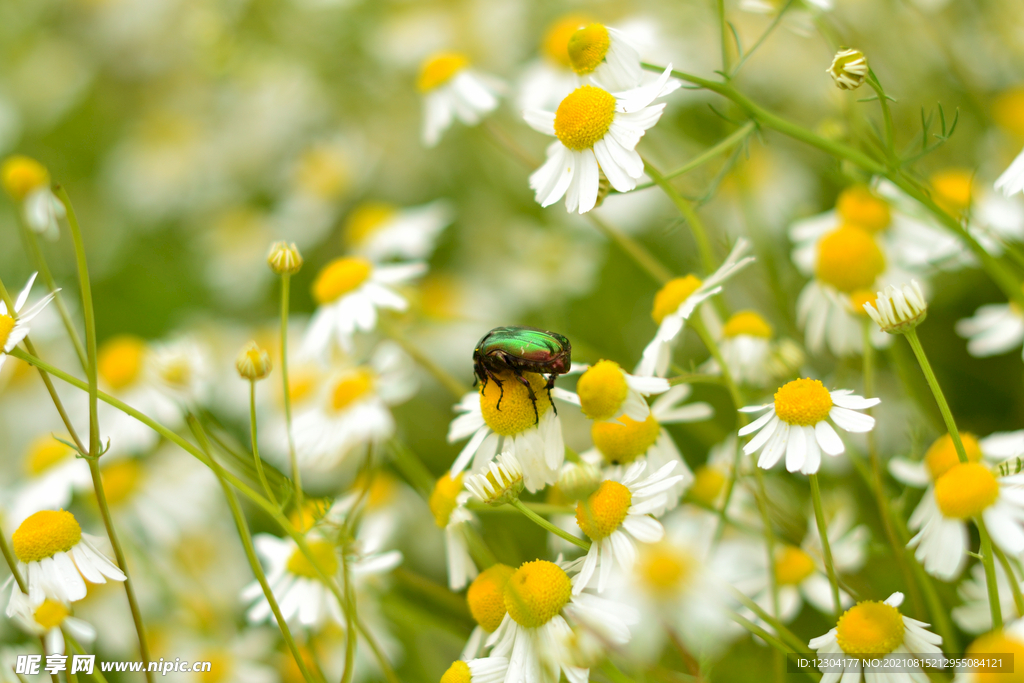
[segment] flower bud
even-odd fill
[[[873,306],[869,303],[864,303],[864,308],[867,313],[879,326],[884,331],[891,334],[904,334],[919,325],[927,316],[927,303],[920,287],[914,279],[910,283],[898,288],[888,285],[883,292],[877,292],[877,298]]]
[[[291,275],[297,273],[301,268],[303,264],[303,260],[295,243],[289,243],[282,241],[271,244],[267,259],[269,265],[274,272],[279,275],[287,274]]]
[[[491,462],[487,471],[467,477],[465,481],[465,487],[478,499],[491,505],[502,505],[517,499],[524,487],[522,469],[515,457],[507,453],[501,453]]]
[[[254,382],[262,379],[268,376],[272,368],[272,364],[268,353],[259,347],[254,341],[250,341],[240,352],[235,363],[237,371],[242,378]]]
[[[568,500],[575,501],[585,500],[598,489],[603,479],[600,469],[590,463],[582,462],[578,463],[566,463],[559,472],[558,487]]]
[[[833,79],[838,88],[845,90],[854,90],[863,84],[869,71],[869,66],[866,58],[862,51],[847,48],[840,50],[835,56],[827,72]]]

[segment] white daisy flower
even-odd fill
[[[739,447],[737,434],[731,433],[722,441],[710,448],[706,462],[694,470],[694,480],[686,490],[686,500],[697,503],[700,507],[689,509],[690,514],[711,518],[715,526],[722,522],[717,511],[722,509],[728,484],[738,460],[739,472],[734,483],[727,512],[728,518],[751,529],[760,529],[762,521],[751,486],[745,477],[752,473],[753,464],[747,458],[737,458]]]
[[[1007,654],[1011,655],[1013,663],[1013,674],[1007,673],[1001,675],[990,670],[984,672],[974,671],[969,668],[958,669],[952,683],[984,683],[988,681],[1003,680],[1012,680],[1013,676],[1018,675],[1020,658],[1024,651],[1024,619],[1017,619],[1004,625],[1001,630],[985,634],[978,638],[967,647],[965,654],[966,658],[984,659],[990,656],[997,659],[1005,658]]]
[[[91,488],[91,478],[87,461],[75,457],[76,451],[49,434],[35,438],[29,445],[22,462],[25,476],[9,494],[10,505],[4,521],[12,525],[18,525],[35,511],[46,509],[62,509],[69,504],[76,489]],[[70,443],[70,436],[63,440]]]
[[[587,593],[573,595],[571,581],[567,573],[556,564],[542,559],[522,564],[509,578],[504,590],[504,601],[507,611],[500,625],[487,641],[492,647],[491,656],[506,657],[510,660],[503,683],[518,683],[522,681],[557,681],[561,671],[571,683],[583,683],[588,680],[588,670],[574,665],[572,655],[566,646],[572,637],[572,626],[579,626],[592,632],[611,646],[622,645],[630,639],[629,625],[637,621],[638,615],[634,609]]]
[[[648,514],[652,511],[665,508],[666,492],[685,477],[680,474],[669,476],[676,467],[676,462],[669,462],[644,479],[640,479],[648,464],[642,461],[630,466],[621,481],[604,480],[598,489],[576,507],[577,526],[591,539],[591,546],[573,582],[573,594],[578,595],[589,585],[596,574],[598,593],[606,591],[613,567],[618,566],[626,570],[631,569],[637,555],[636,541],[643,543],[657,543],[664,535],[664,527]]]
[[[7,356],[29,333],[29,324],[45,307],[54,297],[56,293],[51,293],[26,310],[22,310],[29,295],[37,274],[33,272],[24,288],[19,294],[14,303],[14,312],[9,311],[6,302],[0,301],[0,367],[2,367]]]
[[[650,409],[644,397],[656,394],[662,394],[670,390],[670,385],[667,380],[659,377],[648,377],[629,374],[613,361],[601,360],[592,366],[582,365],[574,365],[570,372],[583,372],[577,383],[576,392],[582,412],[588,417],[597,421],[610,421],[622,415],[627,415],[631,420],[644,421],[650,414]]]
[[[583,85],[564,98],[555,113],[536,110],[524,111],[525,121],[537,131],[559,138],[547,149],[547,161],[530,176],[530,187],[535,190],[537,202],[546,207],[556,202],[565,194],[567,211],[585,213],[596,206],[601,171],[619,193],[632,190],[643,173],[644,163],[635,148],[647,130],[658,122],[666,104],[650,105],[654,100],[667,95],[679,87],[679,81],[669,81],[671,64],[658,80],[650,84],[614,94],[595,85]]]
[[[464,506],[471,494],[463,489],[464,474],[459,474],[453,477],[450,473],[445,473],[437,481],[428,502],[431,511],[438,527],[444,530],[447,568],[449,577],[449,586],[452,591],[461,591],[469,581],[478,575],[477,568],[470,554],[463,526],[475,522],[476,516]]]
[[[775,349],[772,340],[773,328],[761,315],[753,311],[747,310],[738,312],[729,317],[722,329],[719,344],[721,354],[735,381],[752,386],[765,386],[773,380],[777,363],[773,356]],[[720,374],[721,370],[713,357],[707,362],[707,371],[713,374]]]
[[[743,257],[749,246],[748,242],[741,238],[737,242],[721,266],[704,281],[691,274],[684,277],[674,279],[664,285],[655,296],[652,312],[652,317],[659,328],[654,338],[644,350],[635,374],[643,376],[664,376],[669,368],[672,348],[685,323],[701,303],[720,292],[725,281],[754,260],[752,256]]]
[[[434,147],[455,118],[470,126],[477,124],[483,116],[498,107],[498,95],[504,87],[497,79],[474,71],[470,68],[470,60],[465,54],[454,52],[442,52],[432,55],[423,62],[417,82],[418,89],[424,98],[424,121],[422,137],[423,143],[429,147]]]
[[[568,48],[569,41],[577,31],[593,23],[592,18],[582,14],[575,13],[561,16],[549,24],[542,39],[540,47],[541,57],[526,66],[518,82],[517,105],[518,110],[535,109],[555,109],[563,97],[579,85],[579,78],[573,70]]]
[[[172,398],[187,408],[205,404],[210,394],[212,373],[209,349],[194,339],[186,337],[167,342],[154,344],[151,349],[151,362],[152,370],[161,381],[161,388]]]
[[[71,610],[65,603],[48,598],[33,602],[15,586],[6,611],[7,617],[14,619],[27,633],[43,637],[47,654],[65,654],[65,639],[61,628],[66,628],[69,634],[80,643],[90,643],[95,640],[97,634],[95,628],[86,621],[71,616]]]
[[[929,179],[934,201],[951,216],[966,221],[966,229],[986,251],[994,255],[1002,255],[1006,241],[1021,241],[1024,237],[1024,205],[1017,199],[989,190],[978,182],[974,169],[959,167],[949,167],[932,174]],[[976,261],[964,247],[961,240],[953,236],[961,255],[951,254],[957,265],[970,265]]]
[[[467,660],[480,656],[484,648],[484,641],[499,628],[508,612],[504,598],[506,585],[516,570],[512,566],[496,563],[480,572],[470,585],[466,594],[466,600],[470,613],[477,625],[474,629],[463,650],[461,659]]]
[[[581,79],[588,79],[600,87],[612,91],[626,91],[637,87],[641,82],[643,72],[639,53],[636,48],[622,31],[597,23],[593,23],[575,31],[568,40],[567,53],[571,67]]]
[[[47,169],[34,159],[20,155],[14,155],[7,158],[0,169],[0,179],[6,191],[19,206],[24,221],[31,230],[51,240],[56,240],[59,236],[59,220],[67,214],[63,204],[54,194],[50,186],[50,177]]]
[[[978,308],[973,317],[958,321],[955,328],[958,335],[968,339],[967,350],[974,357],[984,357],[1002,354],[1021,346],[1024,341],[1024,316],[1017,305],[1013,302],[1002,304],[987,304]]]
[[[902,604],[904,596],[897,591],[883,602],[863,600],[843,613],[836,626],[826,634],[809,641],[809,647],[815,650],[821,658],[834,658],[837,654],[843,663],[842,669],[830,668],[822,679],[823,683],[838,683],[840,675],[845,683],[856,683],[862,680],[886,680],[892,683],[915,683],[926,678],[922,670],[906,671],[895,668],[889,657],[885,657],[881,667],[870,667],[856,657],[861,654],[884,655],[897,655],[907,653],[940,655],[942,638],[928,631],[927,624],[902,615],[897,608]]]
[[[1008,197],[1020,192],[1024,191],[1024,150],[1021,152],[995,182],[994,187]]]
[[[56,511],[42,510],[28,517],[12,535],[12,545],[20,573],[26,577],[29,601],[35,605],[41,604],[46,597],[64,604],[80,600],[86,596],[86,582],[97,584],[106,583],[107,578],[118,581],[125,581],[124,573],[98,549],[106,543],[105,539],[85,534],[71,513],[63,510]]]
[[[365,202],[353,208],[346,221],[343,235],[346,246],[352,253],[376,262],[394,258],[420,261],[429,258],[434,249],[438,236],[454,219],[454,210],[451,204],[444,200],[438,200],[424,205],[406,208],[401,208],[382,202]]]
[[[765,414],[739,430],[740,437],[758,432],[743,449],[748,456],[764,448],[756,464],[763,469],[771,469],[785,453],[787,470],[791,472],[799,471],[805,474],[815,474],[819,469],[822,451],[833,456],[843,453],[845,449],[842,441],[827,420],[829,418],[838,426],[849,432],[868,432],[875,426],[874,417],[855,412],[880,404],[880,399],[853,395],[851,390],[828,391],[820,381],[806,378],[791,381],[776,391],[774,403],[740,408],[740,412],[755,413],[767,410]]]
[[[505,674],[509,664],[508,659],[503,657],[489,657],[483,658],[455,661],[440,679],[441,683],[502,683],[505,678]]]
[[[989,600],[988,587],[984,566],[981,562],[973,564],[969,577],[962,581],[956,590],[961,603],[950,611],[955,623],[965,632],[973,634],[986,633],[992,629],[991,608]],[[1010,577],[1005,572],[1002,563],[996,562],[994,567],[1001,612],[1004,620],[1022,616],[1017,609]],[[1024,583],[1019,576],[1014,576],[1013,581],[1017,584],[1018,590],[1024,590]]]
[[[419,262],[400,263],[391,265],[377,265],[362,257],[342,257],[329,262],[319,273],[312,287],[312,295],[318,306],[309,324],[302,346],[303,354],[324,357],[330,349],[332,340],[345,352],[351,352],[354,334],[358,331],[369,332],[374,330],[377,323],[377,309],[406,310],[409,302],[392,288],[407,283],[426,272],[426,264]]]

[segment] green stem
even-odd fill
[[[800,653],[806,651],[802,649],[790,649],[780,640],[752,622],[735,612],[729,611],[727,616],[752,634],[759,637],[785,657],[792,653]],[[810,669],[800,669],[806,673],[813,681],[821,681],[821,674]]]
[[[895,147],[894,125],[890,109],[888,103],[888,99],[880,82],[872,70],[869,69],[869,74],[867,80],[868,84],[875,91],[878,98],[883,117],[885,134],[885,146],[887,159],[894,167],[898,167],[898,160],[896,156]]]
[[[756,614],[761,619],[770,625],[788,645],[798,652],[802,651],[806,644],[799,638],[781,622],[772,616],[753,600],[746,596],[742,591],[730,586],[732,594],[738,601]]]
[[[996,556],[1003,568],[1008,580],[1012,592],[1017,613],[1016,617],[1024,616],[1024,600],[1016,574],[1009,560],[999,547],[993,546],[993,550]]]
[[[85,650],[70,633],[69,634],[66,629],[62,629],[65,640],[73,652],[81,655],[88,654]],[[103,675],[100,667],[94,665],[93,671],[90,675],[98,683],[107,683],[106,679]]]
[[[967,463],[968,459],[961,438],[950,409],[917,335],[916,328],[912,328],[904,334],[914,353],[941,412],[944,422],[954,444],[960,463]]]
[[[842,614],[842,609],[838,582],[834,565],[827,533],[827,525],[823,514],[819,484],[817,474],[815,473],[809,475],[813,506],[818,530],[821,541],[826,569],[830,581],[837,619]]]
[[[788,0],[784,6],[780,9],[769,25],[752,46],[741,57],[729,75],[728,80],[733,79],[743,65],[760,47],[780,23],[784,16],[792,6],[795,0]]]
[[[689,226],[698,248],[706,275],[713,273],[715,269],[715,260],[710,241],[705,227],[691,203],[680,194],[657,169],[652,166],[648,160],[644,159],[645,170],[655,184],[661,189],[677,208]]]
[[[297,457],[292,428],[292,418],[290,388],[288,376],[288,326],[290,295],[290,273],[282,273],[281,302],[281,369],[283,388],[283,399],[292,478],[294,486],[294,506],[301,516],[304,504],[300,470]]]
[[[979,514],[974,521],[978,528],[981,542],[982,561],[986,578],[986,584],[992,621],[992,630],[999,631],[1003,625],[1000,600],[999,601],[998,586],[995,572],[993,546],[983,519]],[[1011,575],[1009,579],[1013,580]]]
[[[591,543],[576,537],[551,523],[538,515],[527,507],[519,500],[515,499],[509,503],[525,516],[539,526],[586,551],[590,551]]]
[[[351,683],[354,672],[355,655],[357,632],[355,625],[355,620],[348,615],[354,616],[355,610],[354,600],[352,598],[352,587],[348,559],[343,554],[342,563],[343,589],[346,601],[346,614],[347,626],[346,630],[345,661],[341,679],[341,683]]]
[[[592,212],[587,212],[587,217],[603,235],[618,245],[640,268],[646,272],[657,282],[662,285],[673,279],[673,273],[662,264],[649,251],[633,238],[610,225],[597,216]]]
[[[722,73],[730,73],[730,58],[728,46],[729,31],[725,15],[725,11],[724,0],[717,0],[716,4],[717,16],[720,30]]]
[[[713,146],[678,168],[666,173],[662,176],[665,180],[669,180],[689,172],[699,167],[742,142],[757,128],[753,120],[748,122]],[[633,191],[655,187],[656,183],[651,182],[638,185]]]
[[[269,500],[276,506],[279,504],[271,489],[265,474],[261,458],[258,450],[257,435],[256,396],[256,381],[250,379],[250,415],[252,450],[255,466],[259,480]],[[301,515],[301,508],[299,508]]]
[[[389,338],[396,342],[412,359],[431,375],[457,399],[461,399],[465,394],[470,392],[473,388],[465,385],[413,345],[399,335],[387,329]]]
[[[570,515],[575,513],[575,509],[573,506],[552,504],[527,501],[519,501],[525,507],[540,515]],[[466,503],[466,507],[471,510],[482,512],[507,513],[514,514],[515,511],[505,506],[495,506],[472,499]]]
[[[426,501],[430,498],[435,486],[435,479],[431,473],[426,467],[404,442],[395,437],[388,441],[388,446],[392,462],[396,468]]]

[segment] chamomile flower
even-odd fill
[[[517,98],[517,105],[520,110],[556,108],[561,99],[579,85],[579,78],[573,70],[568,48],[569,41],[577,31],[593,23],[592,19],[584,15],[575,13],[559,17],[548,25],[540,44],[540,58],[527,65],[519,82]]]
[[[703,281],[692,274],[669,281],[655,295],[652,314],[655,323],[659,325],[656,335],[644,350],[636,372],[640,376],[664,376],[669,368],[672,348],[685,323],[701,303],[722,290],[722,283],[753,261],[755,257],[743,255],[750,246],[745,239],[739,239],[721,266]]]
[[[772,341],[773,331],[772,326],[759,314],[754,311],[747,310],[737,312],[730,317],[722,328],[720,346],[722,357],[736,381],[745,384],[755,386],[764,386],[772,380],[774,366],[772,359],[773,345]],[[713,369],[720,371],[712,358]]]
[[[424,120],[422,136],[423,143],[428,147],[434,147],[455,118],[470,126],[478,124],[482,116],[496,109],[498,105],[498,95],[502,89],[502,84],[492,77],[471,70],[469,57],[459,52],[440,52],[430,56],[422,64],[416,86],[424,98]]]
[[[507,611],[504,598],[506,585],[516,570],[512,567],[500,563],[496,563],[480,572],[470,585],[466,595],[467,604],[472,617],[477,624],[463,650],[461,658],[465,660],[471,659],[480,655],[486,639],[497,630],[505,618]]]
[[[379,309],[406,310],[409,302],[392,288],[407,283],[426,272],[426,264],[420,262],[398,263],[390,265],[378,265],[362,257],[341,257],[330,262],[321,270],[312,286],[312,295],[318,306],[309,324],[302,346],[303,353],[322,357],[326,356],[334,341],[345,352],[351,351],[355,332],[372,332],[376,327]]]
[[[636,87],[640,84],[643,73],[639,53],[622,31],[597,23],[593,23],[574,32],[568,41],[567,52],[571,67],[580,79],[588,79],[600,87],[612,91],[625,91]]]
[[[805,474],[814,474],[819,470],[822,452],[834,456],[844,453],[845,446],[827,419],[831,419],[836,425],[849,432],[868,432],[874,427],[875,421],[873,417],[856,412],[880,404],[880,399],[853,395],[851,390],[828,391],[820,381],[806,378],[794,380],[782,386],[776,393],[774,403],[740,408],[741,412],[756,413],[768,410],[765,414],[739,430],[740,437],[757,432],[744,448],[744,453],[750,455],[762,449],[757,465],[764,469],[771,469],[785,453],[786,469],[791,472],[799,471]]]
[[[12,618],[26,631],[30,634],[43,637],[47,654],[63,654],[65,650],[65,639],[61,628],[66,628],[69,634],[81,643],[90,643],[95,640],[97,634],[95,628],[86,621],[71,616],[71,609],[63,602],[49,598],[44,598],[35,602],[15,587],[12,592],[6,613],[8,617]]]
[[[440,683],[503,683],[509,662],[505,657],[488,657],[475,659],[455,661],[441,677]]]
[[[6,158],[0,170],[0,180],[10,197],[18,204],[23,219],[31,230],[42,235],[50,240],[56,240],[59,236],[59,220],[65,216],[66,212],[64,205],[53,193],[50,186],[50,177],[47,169],[34,159],[19,154]]]
[[[658,80],[650,84],[614,93],[593,85],[583,85],[565,97],[554,112],[530,110],[524,112],[525,121],[537,131],[559,138],[547,149],[547,161],[530,176],[530,186],[536,193],[536,200],[543,206],[549,206],[565,196],[567,211],[589,212],[596,205],[602,171],[612,187],[621,193],[632,190],[643,173],[644,163],[635,148],[647,130],[657,123],[665,107],[664,103],[653,105],[654,100],[669,94],[679,87],[679,82],[670,80],[671,64]]]
[[[676,462],[669,462],[642,480],[647,462],[640,461],[629,467],[621,481],[605,480],[586,500],[579,502],[576,508],[577,525],[591,540],[591,546],[573,583],[573,594],[579,595],[597,574],[597,592],[605,592],[614,566],[631,569],[637,553],[636,541],[643,543],[657,543],[664,535],[664,527],[647,513],[666,507],[666,492],[685,477],[680,474],[670,476],[676,468]]]
[[[438,527],[444,530],[445,538],[446,557],[449,579],[449,586],[452,591],[458,591],[465,587],[468,581],[477,576],[477,569],[469,551],[464,529],[464,525],[474,522],[475,517],[465,506],[470,494],[463,489],[463,474],[453,476],[447,472],[439,478],[428,501],[429,506]]]
[[[34,512],[43,509],[61,509],[70,503],[74,490],[89,486],[91,482],[88,465],[85,460],[75,457],[76,451],[50,434],[37,437],[29,444],[22,462],[25,477],[11,494],[11,503],[4,520],[9,524],[18,525]]]
[[[629,625],[637,621],[638,615],[632,608],[586,593],[572,595],[572,582],[565,570],[555,563],[543,560],[536,560],[522,564],[511,576],[505,586],[503,600],[506,612],[498,628],[487,640],[487,644],[492,645],[491,656],[506,657],[510,660],[503,683],[517,683],[521,681],[556,682],[562,672],[571,683],[579,683],[588,680],[588,670],[573,665],[573,659],[566,646],[572,635],[572,626],[579,626],[590,631],[612,646],[625,644],[630,638]]]
[[[454,210],[448,201],[437,200],[427,204],[403,209],[383,202],[365,202],[355,207],[348,216],[344,229],[343,238],[348,249],[354,254],[378,262],[391,258],[421,260],[428,258],[433,252],[438,235],[454,220]]]
[[[863,601],[847,610],[829,632],[810,641],[808,646],[824,658],[846,655],[837,659],[842,663],[842,672],[831,668],[821,680],[836,683],[841,675],[845,683],[856,683],[862,680],[887,680],[893,683],[914,683],[925,678],[921,669],[910,671],[896,669],[890,657],[884,657],[881,667],[871,667],[856,656],[861,655],[884,655],[909,653],[922,654],[941,654],[942,637],[927,631],[928,624],[902,615],[897,608],[903,603],[904,594],[896,592],[883,602]]]
[[[12,535],[12,547],[18,562],[18,569],[26,579],[30,603],[39,605],[46,597],[65,604],[85,598],[87,582],[97,584],[106,583],[107,578],[118,581],[125,581],[124,573],[98,549],[105,543],[104,539],[84,533],[73,515],[65,510],[42,510],[28,517]]]
[[[961,603],[951,610],[952,617],[961,630],[967,633],[976,634],[988,632],[992,629],[991,606],[989,601],[988,586],[983,563],[973,564],[969,577],[962,581],[956,590]],[[1011,579],[1017,584],[1018,590],[1024,590],[1024,582],[1017,575],[1010,579],[1001,563],[997,562],[994,567],[996,576],[997,590],[1002,614],[1004,619],[1023,616],[1017,610]]]
[[[1002,354],[1021,346],[1024,341],[1024,316],[1015,302],[1001,304],[987,304],[979,307],[972,317],[963,319],[957,322],[955,329],[958,335],[968,339],[967,348],[971,355],[977,357],[985,357]]]
[[[669,382],[663,378],[638,376],[627,373],[614,361],[602,360],[592,366],[575,366],[573,370],[582,369],[583,373],[577,383],[576,392],[584,415],[596,421],[609,421],[626,414],[631,420],[644,421],[650,414],[650,409],[644,397],[654,394],[662,394],[670,390]]]
[[[988,655],[995,657],[1000,655],[1004,657],[1009,654],[1014,668],[1024,657],[1024,619],[1017,619],[1004,626],[1001,630],[988,633],[974,640],[967,648],[965,654],[968,659],[983,660]],[[981,672],[969,669],[959,669],[952,683],[983,683],[994,680],[1013,680],[1005,678],[1009,673],[1002,675],[989,671]],[[1014,675],[1018,674],[1020,669],[1013,668]]]
[[[510,371],[499,374],[499,380],[481,383],[478,391],[467,393],[455,408],[460,414],[450,424],[447,438],[450,443],[471,437],[450,468],[453,477],[472,465],[471,471],[482,472],[499,451],[511,455],[521,466],[525,487],[532,492],[556,481],[565,453],[561,423],[555,412],[552,398],[567,398],[571,402],[578,400],[568,392],[555,388],[549,394],[544,377],[536,373],[526,372],[521,376],[530,383],[530,390]]]
[[[6,302],[0,301],[0,366],[1,368],[7,356],[29,333],[29,324],[45,307],[54,297],[56,293],[51,293],[26,310],[23,309],[35,280],[37,274],[33,273],[25,287],[14,302],[14,311],[9,311]]]

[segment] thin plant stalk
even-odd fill
[[[289,453],[289,459],[294,489],[295,509],[302,511],[304,505],[301,478],[301,472],[299,467],[292,428],[291,394],[288,376],[288,327],[290,296],[290,273],[284,272],[281,277],[281,319],[280,323],[281,345],[281,369],[283,388],[283,398]]]
[[[644,159],[645,170],[655,184],[659,186],[677,208],[689,226],[697,246],[705,273],[709,275],[715,271],[715,260],[706,228],[691,203],[680,194],[657,169],[652,166],[648,160]]]
[[[812,501],[818,530],[822,545],[825,565],[831,586],[836,615],[837,619],[842,611],[839,587],[827,532],[827,526],[823,513],[820,490],[817,473],[808,475],[810,483]]]
[[[669,180],[692,171],[744,141],[756,129],[756,125],[753,121],[749,121],[727,137],[681,166],[662,175],[665,180]],[[637,185],[634,191],[655,187],[657,183],[650,182]]]
[[[528,508],[519,499],[515,499],[508,503],[537,525],[588,552],[592,544],[590,542],[576,537],[546,520]]]
[[[255,466],[259,480],[269,500],[275,505],[279,505],[272,491],[264,471],[261,457],[259,453],[257,439],[256,395],[256,380],[250,380],[250,418],[252,449]]]
[[[920,342],[915,327],[904,334],[912,349],[941,412],[945,425],[952,440],[960,463],[967,463],[968,459],[960,435],[945,397]]]
[[[992,630],[999,631],[1003,625],[1001,606],[998,591],[998,586],[995,572],[993,546],[983,518],[979,515],[974,520],[979,532],[983,566],[986,578],[986,584],[989,604],[992,620]]]

